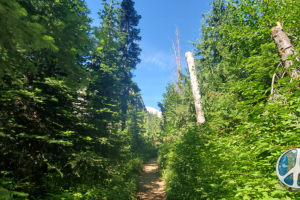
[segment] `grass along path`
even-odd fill
[[[163,181],[159,176],[157,160],[157,158],[151,158],[143,167],[143,172],[141,176],[140,175],[141,181],[138,187],[138,189],[137,200],[147,199],[148,200],[161,200],[165,199],[164,194],[164,185],[165,185]]]

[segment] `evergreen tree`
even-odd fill
[[[0,30],[1,65],[0,116],[0,161],[0,198],[43,199],[74,199],[78,198],[89,199],[132,199],[135,195],[136,181],[132,173],[141,170],[142,159],[147,155],[132,151],[138,149],[137,145],[143,145],[144,120],[139,109],[132,109],[133,113],[124,113],[134,118],[134,128],[127,133],[121,131],[120,125],[121,115],[121,92],[128,86],[121,82],[125,73],[130,72],[129,67],[124,68],[123,55],[119,52],[124,43],[126,34],[119,31],[118,15],[120,11],[113,2],[109,5],[104,3],[104,8],[100,15],[102,22],[101,26],[94,29],[91,35],[89,12],[83,0],[71,0],[21,1],[4,1],[0,3],[0,24],[5,28]],[[132,94],[130,101],[130,106],[136,105]],[[137,85],[133,82],[130,86],[137,92]]]
[[[31,18],[30,15],[26,9],[20,5],[20,2],[13,0],[3,0],[0,5],[0,15],[1,17],[0,22],[1,28],[0,32],[1,36],[0,42],[1,50],[1,55],[0,59],[1,65],[0,72],[1,84],[5,84],[4,83],[2,78],[7,75],[17,80],[16,76],[23,74],[21,73],[29,72],[36,73],[39,68],[29,61],[28,56],[32,54],[35,51],[46,49],[53,51],[57,51],[59,49],[54,44],[54,39],[49,34],[45,34],[47,28],[43,26],[43,24],[39,23],[40,16],[36,15]]]
[[[5,148],[1,150],[1,168],[5,174],[1,178],[1,185],[10,190],[17,196],[27,195],[31,198],[45,198],[48,192],[59,194],[71,186],[63,179],[76,180],[77,168],[68,164],[81,152],[85,152],[87,144],[85,132],[86,128],[81,122],[81,118],[77,115],[83,112],[74,105],[80,96],[76,92],[79,85],[83,86],[87,75],[83,67],[84,57],[89,51],[89,41],[88,35],[90,19],[87,17],[88,9],[83,1],[63,1],[59,2],[51,1],[17,1],[1,3],[1,7],[7,9],[8,13],[14,11],[16,15],[3,21],[7,35],[7,40],[2,42],[3,48],[4,68],[3,83],[1,94],[1,135],[3,139],[1,143]],[[51,185],[51,181],[55,181],[57,185]],[[10,69],[5,68],[6,64],[10,66]],[[9,20],[16,20],[15,23]],[[78,12],[73,12],[72,8]]]
[[[142,15],[138,15],[136,10],[134,9],[134,5],[135,3],[131,0],[123,0],[121,4],[121,10],[119,18],[120,20],[120,31],[126,33],[125,45],[123,46],[121,50],[123,54],[123,58],[126,62],[125,66],[130,68],[131,69],[135,69],[137,64],[141,62],[139,56],[141,52],[141,48],[139,46],[136,42],[141,40],[141,36],[139,36],[141,30],[136,28],[138,25]]]
[[[133,93],[137,93],[140,91],[138,87],[134,87],[134,83],[132,81],[132,74],[131,70],[135,69],[137,64],[141,61],[139,57],[141,50],[139,46],[136,42],[141,40],[140,33],[140,29],[135,28],[138,26],[141,16],[137,14],[137,12],[134,8],[135,3],[131,0],[123,0],[121,4],[121,10],[119,14],[119,21],[120,19],[119,27],[119,31],[125,34],[125,38],[124,43],[119,50],[122,52],[123,68],[124,68],[123,75],[121,81],[125,86],[122,92],[122,99],[121,106],[123,115],[123,119],[122,128],[123,130],[125,127],[125,123],[126,119],[124,114],[125,114],[128,108],[127,103],[130,99],[130,95],[129,91],[134,88]]]

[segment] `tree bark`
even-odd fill
[[[283,64],[285,69],[283,72],[277,73],[274,74],[272,79],[271,88],[271,94],[275,94],[271,97],[269,98],[275,101],[277,101],[279,97],[279,93],[278,95],[279,90],[278,89],[274,89],[274,85],[277,77],[277,80],[283,78],[285,74],[289,67],[293,65],[292,61],[287,59],[289,56],[294,54],[294,48],[290,40],[287,35],[283,30],[280,23],[278,22],[277,21],[277,26],[273,28],[271,33],[275,43],[281,56],[282,62],[278,65],[277,69],[281,64]],[[289,75],[291,75],[291,82],[294,78],[298,77],[298,71],[297,69],[293,69],[293,70],[288,72]]]
[[[293,62],[291,60],[287,60],[289,56],[290,55],[294,54],[293,49],[294,51],[294,48],[290,40],[285,32],[283,31],[281,26],[279,22],[278,25],[278,26],[272,29],[272,36],[274,40],[280,54],[283,62],[284,62],[284,66],[286,70],[292,65],[293,65]],[[292,78],[294,78],[298,76],[298,73],[296,69],[288,73],[290,74]]]
[[[193,55],[191,52],[187,52],[185,55],[187,59],[187,61],[189,68],[190,77],[191,85],[193,93],[195,106],[197,118],[197,122],[201,124],[203,124],[205,121],[204,113],[202,109],[202,106],[200,101],[201,97],[198,83],[195,68],[195,64]]]

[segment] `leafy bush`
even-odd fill
[[[290,20],[299,18],[299,12],[300,1],[255,1],[247,0],[226,2],[221,0],[212,2],[212,11],[204,16],[205,21],[202,26],[202,36],[199,43],[195,43],[197,59],[197,74],[202,98],[201,101],[207,122],[197,127],[194,112],[190,107],[190,103],[186,99],[191,99],[189,81],[184,82],[185,91],[181,96],[176,93],[174,84],[168,87],[163,102],[165,124],[164,143],[159,152],[159,165],[163,176],[166,182],[166,193],[167,199],[290,199],[299,199],[299,194],[282,188],[278,183],[275,168],[277,160],[287,146],[299,144],[299,128],[300,105],[299,78],[291,78],[291,70],[299,70],[300,62],[296,60],[297,55],[292,55],[288,58],[295,64],[288,69],[281,66],[281,55],[276,46],[271,34],[271,29],[277,25],[277,21],[284,25],[283,29],[288,35],[297,53],[300,47],[298,39],[300,32]],[[178,108],[186,110],[184,115],[174,117]],[[187,119],[185,123],[181,123],[183,118]],[[278,77],[275,82],[273,77]]]

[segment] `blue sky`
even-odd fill
[[[181,47],[181,57],[184,58],[185,52],[193,50],[193,46],[190,41],[196,41],[196,38],[200,38],[200,32],[202,13],[208,12],[211,7],[209,4],[212,0],[135,0],[135,8],[142,17],[138,26],[141,30],[141,34],[142,40],[139,44],[142,49],[141,57],[142,61],[134,72],[135,78],[134,76],[133,81],[137,82],[141,92],[145,105],[159,109],[156,102],[161,102],[163,98],[162,94],[166,92],[166,85],[176,79],[170,79],[171,73],[172,75],[171,67],[175,67],[174,54],[172,47],[172,39],[175,43],[176,38],[175,33],[176,25],[178,28],[180,33]],[[97,12],[104,7],[102,5],[102,0],[86,0],[87,4],[91,11],[91,16],[94,20],[92,26],[98,26],[100,22],[98,18]],[[186,66],[186,60],[182,58],[182,65],[184,69]]]

